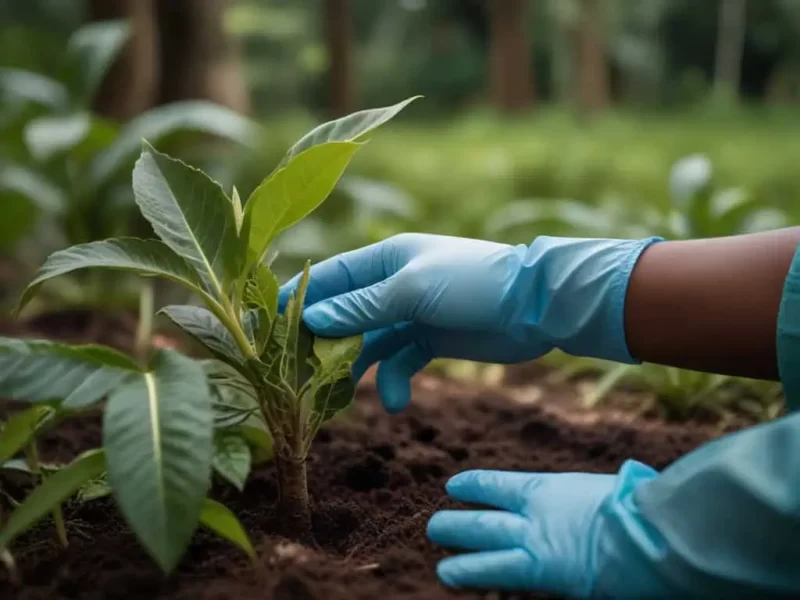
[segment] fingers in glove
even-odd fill
[[[380,364],[377,376],[377,387],[383,406],[388,413],[396,413],[405,409],[409,403],[411,391],[410,382],[411,378],[428,364],[432,358],[430,351],[416,343],[411,343]]]
[[[307,306],[326,299],[373,285],[390,276],[384,271],[384,263],[380,258],[381,251],[378,243],[335,256],[311,266],[309,283],[305,304]],[[283,310],[289,298],[296,288],[303,273],[299,273],[279,289],[279,309]]]
[[[446,485],[447,493],[455,499],[463,502],[486,505],[517,513],[522,512],[532,488],[536,486],[537,476],[533,474],[507,471],[475,470],[460,473],[449,480]]]
[[[533,559],[524,549],[512,549],[461,555],[442,560],[437,566],[437,574],[442,583],[450,587],[501,590],[518,590],[531,589],[531,576],[535,567]]]
[[[529,525],[525,518],[515,514],[503,511],[459,510],[443,510],[433,515],[428,524],[427,533],[430,540],[442,546],[474,551],[482,551],[505,550],[524,547],[525,535]]]

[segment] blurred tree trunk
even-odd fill
[[[714,92],[715,99],[722,101],[738,99],[741,76],[741,70],[746,28],[746,0],[720,0],[719,7],[719,21],[717,39]]]
[[[607,58],[605,0],[581,0],[581,9],[576,28],[574,29],[575,43],[575,64],[577,104],[581,113],[585,115],[595,113],[606,108],[609,103],[609,70]]]
[[[104,116],[116,119],[125,120],[153,106],[157,99],[159,80],[158,49],[158,35],[154,12],[153,0],[89,0],[88,7],[90,20],[95,21],[128,19],[131,27],[131,36],[127,44],[107,75],[94,100],[94,110]]]
[[[156,6],[160,35],[160,54],[161,82],[158,103],[162,104],[187,99],[206,99],[242,112],[247,112],[251,106],[242,71],[238,47],[224,29],[224,12],[229,0],[158,0]]]
[[[352,36],[352,14],[349,0],[324,0],[323,23],[329,58],[329,71],[328,78],[330,107],[334,116],[342,116],[351,113],[356,109],[353,55],[351,50]]]
[[[534,101],[534,91],[529,24],[529,0],[488,0],[491,19],[491,72],[493,97],[497,108],[503,113],[514,113],[523,111],[531,107]]]

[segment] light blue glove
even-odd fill
[[[578,598],[800,598],[800,413],[782,419],[713,441],[676,462],[660,474],[635,461],[627,461],[616,475],[580,474],[538,474],[472,471],[457,475],[446,484],[449,494],[457,500],[496,507],[503,510],[440,511],[431,518],[427,531],[432,542],[474,552],[445,559],[438,566],[439,579],[448,586],[519,590],[538,590]]]
[[[425,234],[402,234],[377,244],[343,254],[317,264],[311,270],[304,321],[319,336],[335,337],[366,333],[364,349],[354,368],[356,379],[373,363],[382,361],[378,374],[378,390],[388,412],[401,411],[409,402],[411,376],[437,356],[507,364],[532,360],[558,347],[568,353],[630,363],[635,362],[628,352],[624,330],[624,300],[631,272],[641,252],[658,238],[635,241],[538,237],[529,247]],[[281,289],[280,299],[283,306],[297,283],[297,277]]]

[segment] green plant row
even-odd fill
[[[161,312],[208,349],[214,359],[195,360],[169,349],[132,358],[103,346],[72,346],[41,340],[0,339],[0,396],[30,402],[31,408],[12,417],[0,431],[0,466],[28,469],[40,485],[20,503],[0,530],[0,553],[10,565],[11,542],[40,519],[52,513],[62,542],[67,540],[60,505],[75,494],[84,499],[111,494],[123,517],[154,560],[167,572],[175,567],[199,524],[253,552],[250,542],[233,514],[208,496],[214,472],[241,491],[254,460],[273,459],[280,489],[277,509],[289,535],[302,539],[312,536],[305,460],[315,434],[323,423],[350,403],[355,389],[350,370],[361,349],[361,338],[316,339],[301,322],[309,271],[307,262],[297,290],[282,312],[278,310],[278,282],[266,259],[276,235],[301,221],[327,198],[356,152],[364,146],[364,136],[399,113],[413,98],[394,106],[361,112],[318,127],[298,141],[243,205],[235,187],[230,196],[206,174],[145,144],[132,174],[136,205],[159,239],[117,238],[80,244],[51,254],[20,298],[21,310],[48,281],[83,269],[110,269],[171,280],[198,296],[203,306],[166,306]],[[36,455],[36,438],[66,416],[88,410],[104,399],[103,444],[62,467],[43,466]],[[25,462],[14,459],[18,452],[25,452]]]

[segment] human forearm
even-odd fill
[[[762,233],[702,240],[660,242],[649,247],[641,256],[630,279],[625,305],[625,332],[630,353],[638,360],[696,370],[767,379],[777,379],[776,326],[785,278],[800,240],[800,227]]]

